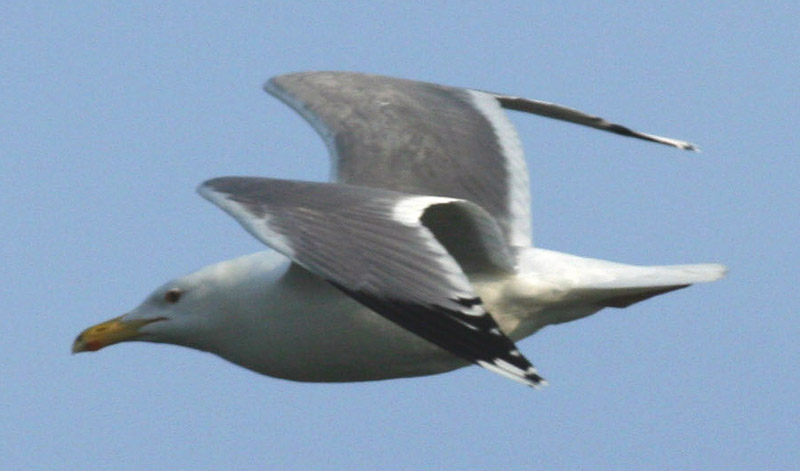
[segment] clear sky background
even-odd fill
[[[361,2],[26,2],[11,0],[0,5],[0,357],[0,470],[112,469],[117,470],[506,469],[798,469],[800,443],[798,270],[800,119],[800,8],[796,2],[643,2]],[[432,377],[357,384],[300,384],[257,375],[207,354],[172,346],[129,343],[94,354],[70,356],[70,345],[79,330],[133,308],[160,283],[211,263],[263,249],[236,222],[193,192],[198,183],[215,176],[243,174],[324,181],[329,167],[323,143],[298,115],[259,88],[268,77],[297,70],[363,71],[522,95],[580,108],[641,130],[696,142],[704,153],[694,154],[527,115],[513,114],[528,156],[533,196],[535,242],[540,247],[637,264],[723,262],[732,269],[726,280],[677,292],[622,310],[608,310],[574,323],[548,328],[519,345],[552,384],[539,393],[475,367]]]

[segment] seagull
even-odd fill
[[[211,265],[160,286],[132,311],[84,330],[73,343],[73,353],[97,350],[120,342],[141,341],[174,344],[209,352],[250,370],[273,377],[306,382],[350,382],[433,375],[474,364],[536,389],[547,383],[514,343],[547,326],[583,318],[608,307],[621,309],[654,296],[722,277],[727,269],[719,264],[637,266],[584,257],[533,247],[528,174],[519,137],[503,109],[521,111],[687,150],[698,150],[692,143],[639,132],[562,105],[496,93],[352,72],[304,72],[273,77],[263,88],[290,106],[315,128],[327,145],[333,164],[331,183],[239,176],[215,178],[200,184],[198,193],[236,219],[252,235],[272,249]]]

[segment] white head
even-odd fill
[[[126,341],[144,341],[176,344],[213,352],[220,338],[227,336],[236,336],[242,315],[252,316],[263,312],[266,287],[285,272],[286,258],[269,250],[211,265],[191,274],[168,282],[151,293],[138,307],[126,314],[88,328],[78,335],[72,347],[73,353],[99,350],[107,346]]]

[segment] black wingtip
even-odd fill
[[[510,362],[506,359],[496,358],[490,361],[480,360],[474,362],[486,369],[528,386],[537,390],[547,386],[548,382],[543,378],[524,356],[520,354],[512,355],[514,363],[519,363],[527,365],[524,369]]]
[[[535,389],[539,390],[545,387],[549,384],[547,380],[537,373],[535,369],[530,372],[526,372],[525,377],[527,381],[529,386]]]

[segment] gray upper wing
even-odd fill
[[[561,105],[512,96],[381,76],[347,72],[303,72],[275,77],[265,84],[265,90],[287,103],[313,125],[326,142],[334,162],[334,181],[404,192],[466,199],[482,207],[496,219],[508,244],[515,248],[531,245],[531,223],[528,175],[521,145],[516,132],[502,108],[526,112],[690,150],[696,149],[691,143],[643,133]]]
[[[237,219],[256,238],[293,259],[298,264],[322,277],[347,294],[376,312],[425,339],[467,360],[526,384],[536,386],[543,381],[528,361],[499,329],[474,292],[463,270],[463,264],[474,270],[508,272],[512,269],[512,258],[501,238],[500,230],[489,215],[472,203],[448,198],[412,195],[377,189],[339,184],[302,182],[248,177],[224,177],[205,182],[197,191]],[[446,246],[461,246],[466,245],[462,254],[448,252]]]
[[[324,139],[334,160],[334,179],[338,182],[404,192],[465,199],[479,205],[495,218],[510,246],[530,246],[531,227],[528,174],[520,142],[514,128],[494,97],[482,92],[394,78],[347,72],[306,72],[275,77],[265,84],[265,89],[291,106],[312,124]]]

